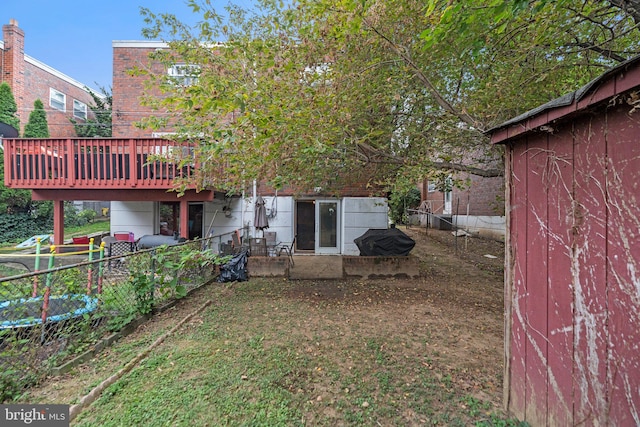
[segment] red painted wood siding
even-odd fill
[[[507,146],[509,190],[509,230],[508,303],[506,398],[508,409],[533,426],[598,425],[638,425],[640,421],[640,186],[640,113],[630,113],[632,106],[623,104],[603,110],[601,114],[584,115],[554,126],[554,133],[540,132],[523,135]]]
[[[117,139],[8,139],[4,139],[5,185],[11,188],[46,189],[169,189],[174,187],[174,179],[184,176],[189,176],[196,170],[194,165],[178,166],[178,160],[190,155],[188,146],[157,138]],[[171,162],[154,159],[153,155],[170,158]]]

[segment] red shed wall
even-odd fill
[[[640,112],[631,113],[631,107],[625,104],[596,115],[585,115],[563,125],[554,125],[554,133],[533,133],[516,140],[508,149],[509,264],[507,274],[507,305],[505,395],[508,408],[517,416],[534,426],[599,425],[638,425],[640,418],[640,288],[640,212],[638,206],[640,174]]]

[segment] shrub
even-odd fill
[[[97,216],[97,212],[91,209],[85,209],[78,213],[78,217],[82,218],[84,220],[88,223],[89,223],[93,222],[96,218]]]
[[[421,200],[421,195],[419,190],[415,187],[406,191],[396,192],[392,194],[389,200],[389,207],[390,211],[389,214],[392,220],[396,223],[405,223],[406,219],[406,209],[416,209],[419,207]]]
[[[0,215],[0,233],[3,237],[3,242],[17,242],[22,241],[36,234],[45,234],[50,232],[53,227],[52,219],[47,217],[34,216],[28,213],[14,213],[10,214]]]

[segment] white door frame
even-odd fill
[[[315,254],[340,254],[341,246],[341,205],[339,199],[316,199],[315,204]]]

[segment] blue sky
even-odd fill
[[[8,24],[10,19],[18,20],[18,25],[25,33],[25,53],[92,88],[104,87],[109,89],[112,79],[112,40],[144,40],[141,31],[144,26],[143,19],[139,12],[140,7],[145,7],[156,13],[174,13],[182,22],[193,23],[198,22],[198,16],[194,15],[184,0],[105,0],[98,1],[62,0],[3,0],[0,10],[0,25]],[[219,13],[228,4],[228,0],[212,0],[211,2]],[[246,6],[252,4],[254,0],[241,0],[234,3]]]

